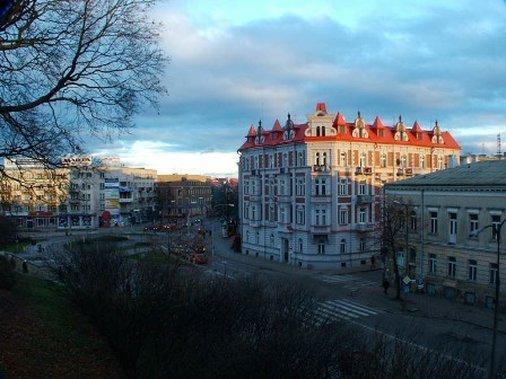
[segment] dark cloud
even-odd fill
[[[332,110],[344,112],[351,119],[359,108],[370,121],[377,113],[387,122],[392,122],[400,112],[409,123],[417,119],[428,129],[437,118],[445,129],[451,130],[466,150],[479,150],[484,142],[495,141],[495,132],[504,131],[506,88],[506,11],[503,4],[486,3],[481,7],[471,6],[454,9],[439,7],[427,7],[417,16],[380,14],[363,19],[355,28],[347,28],[333,18],[306,19],[290,15],[215,31],[193,24],[182,14],[168,14],[166,20],[168,27],[164,42],[173,61],[167,69],[167,85],[170,96],[162,101],[159,114],[147,113],[138,118],[134,134],[121,138],[127,143],[137,140],[166,141],[166,150],[231,152],[238,148],[249,125],[262,117],[269,127],[277,116],[283,120],[288,111],[302,122],[317,101],[325,101]]]

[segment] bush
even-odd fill
[[[3,216],[0,216],[0,247],[15,242],[17,237],[17,228],[15,223],[11,220]]]
[[[15,277],[14,268],[12,264],[6,256],[0,255],[0,289],[5,289],[10,290],[14,286],[15,282]]]

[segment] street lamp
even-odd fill
[[[491,350],[490,364],[488,376],[490,378],[496,378],[495,367],[496,344],[497,336],[497,324],[499,303],[500,281],[500,253],[501,233],[502,227],[505,223],[506,219],[501,222],[488,225],[474,232],[473,235],[477,236],[486,229],[491,228],[496,237],[497,245],[497,271],[495,281],[495,304],[494,308],[493,329],[492,345]]]

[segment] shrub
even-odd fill
[[[0,288],[10,290],[14,286],[15,282],[15,275],[12,263],[8,259],[7,257],[2,255],[0,258]]]

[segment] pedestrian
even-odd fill
[[[375,269],[375,256],[373,256],[375,255],[371,256],[371,270]]]
[[[389,280],[385,278],[382,285],[384,289],[384,294],[387,295],[388,295],[388,289],[390,285]]]
[[[23,273],[28,273],[28,269],[27,262],[25,259],[22,264],[22,267]]]

